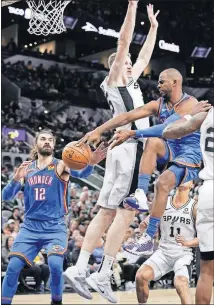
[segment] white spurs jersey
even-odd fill
[[[122,113],[131,111],[132,110],[139,107],[143,106],[144,104],[143,96],[139,85],[137,82],[132,79],[127,86],[110,88],[107,83],[108,75],[104,80],[100,86],[106,98],[112,112],[113,116],[113,117],[117,116]],[[149,118],[143,118],[145,119],[140,119],[132,123],[131,123],[119,128],[120,129],[144,129],[149,127]]]
[[[175,208],[173,205],[173,197],[169,196],[168,199],[166,208],[163,216],[162,216],[160,224],[161,238],[159,246],[166,254],[173,256],[179,256],[180,253],[192,252],[192,248],[185,247],[177,243],[175,239],[176,235],[181,235],[187,240],[191,240],[195,238],[196,234],[195,225],[195,221],[193,217],[193,212],[196,201],[190,198],[183,206],[179,208]]]
[[[214,126],[214,113],[213,108],[211,108],[201,126],[200,131],[201,132],[200,145],[203,159],[204,167],[199,173],[199,177],[204,180],[213,180],[214,178]]]

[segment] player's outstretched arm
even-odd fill
[[[120,31],[120,37],[119,35],[117,50],[115,59],[111,67],[109,74],[108,80],[108,84],[110,87],[114,87],[118,86],[118,83],[121,82],[121,77],[124,65],[125,65],[126,59],[129,52],[129,48],[132,40],[135,24],[136,19],[136,15],[138,0],[129,0],[128,8],[127,13]]]
[[[174,139],[183,137],[196,131],[199,130],[201,126],[207,115],[207,111],[213,107],[207,102],[209,101],[200,101],[195,107],[192,112],[188,117],[188,115],[181,119],[175,122],[170,124],[164,129],[163,133],[163,137],[165,138]]]
[[[136,81],[138,79],[146,67],[148,65],[152,55],[154,48],[156,40],[157,35],[158,23],[156,18],[158,15],[160,11],[158,10],[154,15],[153,7],[154,6],[150,4],[148,5],[147,6],[147,11],[148,17],[150,21],[151,26],[146,40],[139,54],[136,62],[133,67],[132,72],[133,77]]]
[[[189,100],[188,105],[187,104],[183,104],[182,108],[180,108],[178,113],[175,113],[169,117],[167,119],[163,124],[159,124],[146,129],[140,130],[134,130],[116,131],[114,137],[108,142],[113,144],[111,144],[111,149],[121,144],[130,138],[139,138],[160,137],[165,137],[164,134],[165,129],[168,125],[175,124],[180,121],[179,126],[186,121],[186,117],[184,114],[188,113],[195,114],[195,113],[200,111],[204,111],[211,108],[211,105],[207,104],[207,101],[205,101],[198,103],[196,99],[193,98]],[[199,128],[189,129],[189,134],[195,131],[200,128],[201,124],[200,123]],[[194,103],[197,103],[194,109],[192,111],[192,106],[196,104]],[[184,118],[182,118],[182,115],[184,115]],[[190,115],[186,115],[190,117],[192,116]],[[175,123],[172,122],[177,122]]]
[[[175,113],[176,114],[171,115],[163,124],[156,125],[146,129],[140,130],[126,130],[116,131],[115,134],[109,142],[109,144],[112,143],[111,145],[111,149],[121,144],[130,138],[141,138],[158,137],[162,137],[162,134],[166,126],[170,123],[180,119],[180,116]]]
[[[18,192],[19,191],[21,190],[22,185],[20,181],[11,180],[3,189],[2,192],[2,200],[11,200]]]
[[[158,112],[159,105],[159,101],[152,101],[147,104],[141,107],[139,107],[131,111],[124,113],[121,114],[109,120],[105,123],[95,129],[95,130],[88,133],[79,141],[79,145],[83,144],[81,143],[86,143],[90,144],[94,143],[96,146],[100,141],[101,135],[105,132],[118,127],[123,126],[127,124],[135,121],[141,118],[143,118],[148,117],[152,115],[156,115]]]

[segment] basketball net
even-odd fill
[[[64,10],[67,5],[72,1],[70,0],[66,1],[54,0],[27,0],[28,5],[31,10],[31,18],[29,22],[29,26],[28,31],[31,34],[48,36],[47,35],[51,34],[59,34],[67,30],[64,24],[63,17]]]

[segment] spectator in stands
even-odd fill
[[[14,206],[13,210],[13,214],[9,217],[9,220],[13,220],[17,222],[19,222],[19,224],[23,222],[23,221],[20,215],[20,210],[18,206]]]
[[[29,71],[33,70],[33,68],[32,61],[28,61],[27,65],[26,66],[27,70],[31,70]]]
[[[9,263],[8,256],[14,241],[14,237],[12,236],[8,236],[5,241],[5,245],[2,248],[2,252],[1,254],[2,260],[4,267],[4,271],[6,271],[8,263]]]
[[[17,47],[16,43],[15,43],[13,38],[12,37],[7,45],[7,47],[6,47],[8,51],[12,54],[15,53],[15,52],[17,48]]]
[[[76,237],[74,246],[71,257],[71,261],[73,265],[75,265],[78,259],[80,252],[83,242],[84,238],[84,237],[80,235]]]
[[[15,238],[13,239],[15,239],[19,231],[19,223],[15,223],[15,225],[13,233],[10,235]]]
[[[11,236],[11,231],[10,227],[8,223],[5,223],[3,226],[3,230],[2,241],[2,245],[6,245],[5,244],[7,237]]]
[[[8,181],[8,168],[6,166],[2,166],[1,169],[1,188],[5,187]]]
[[[34,261],[35,266],[37,266],[41,269],[40,282],[41,282],[39,285],[39,282],[36,290],[41,290],[41,286],[42,280],[44,283],[44,291],[50,291],[50,290],[47,286],[48,280],[50,276],[50,273],[49,268],[47,264],[45,264],[45,260],[43,255],[40,251]]]
[[[7,222],[10,233],[13,233],[15,226],[15,220],[11,219],[8,219],[8,222]]]
[[[15,202],[16,207],[13,208],[18,208],[20,213],[23,214],[24,212],[24,195],[23,191],[19,191],[15,197],[14,204]]]

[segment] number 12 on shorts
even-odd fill
[[[40,201],[45,200],[45,190],[46,192],[45,188],[36,188],[34,189],[35,195],[35,200]]]

